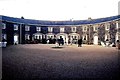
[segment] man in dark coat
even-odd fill
[[[79,39],[78,42],[78,47],[82,47],[82,39]]]

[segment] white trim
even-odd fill
[[[48,32],[53,32],[53,27],[48,27]]]
[[[25,27],[25,31],[30,31],[30,26],[26,25]]]
[[[82,26],[83,33],[84,32],[86,32],[88,28],[87,25],[86,25]]]
[[[98,31],[98,25],[94,25],[93,28],[94,31]]]
[[[62,32],[60,33],[65,32],[65,27],[60,27],[60,32]]]
[[[93,44],[98,45],[98,35],[95,33],[93,36]]]
[[[6,24],[4,23],[2,23],[2,29],[6,29]]]
[[[18,30],[18,25],[16,24],[14,24],[14,30]]]
[[[110,30],[110,23],[106,23],[105,26],[105,30]]]
[[[75,27],[71,27],[71,31],[73,32],[76,32],[77,30],[77,28]]]
[[[19,42],[19,36],[18,35],[14,35],[14,44],[18,44]]]
[[[30,40],[30,34],[25,34],[25,41],[26,39]]]
[[[40,32],[41,31],[41,27],[38,27],[37,25],[36,30],[38,32]]]
[[[34,33],[33,36],[34,34],[34,38],[35,40],[37,36],[37,39],[42,39],[43,34],[41,33]]]

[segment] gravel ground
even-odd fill
[[[97,78],[104,79],[108,78],[110,79],[114,79],[119,77],[119,66],[118,62],[119,54],[120,50],[118,50],[114,47],[105,47],[94,45],[84,45],[81,47],[77,47],[77,45],[62,46],[61,48],[55,48],[56,45],[36,44],[27,44],[23,45],[13,45],[6,47],[8,48],[3,48],[2,56],[3,60],[2,61],[3,63],[2,68],[3,80],[31,80],[33,79],[38,80],[46,78],[50,79],[51,78],[58,79],[58,78],[62,79],[64,78],[68,78],[72,79],[77,78],[83,79],[84,78],[99,79]]]

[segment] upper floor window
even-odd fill
[[[18,25],[15,24],[14,26],[14,30],[18,30]]]
[[[105,29],[108,30],[110,29],[110,24],[106,24]]]
[[[98,26],[95,26],[93,27],[95,32],[96,31],[98,30]]]
[[[87,26],[83,26],[83,31],[87,31]]]
[[[41,31],[41,27],[36,27],[36,31]]]
[[[60,27],[60,32],[64,32],[64,27]]]
[[[6,24],[4,23],[2,23],[2,29],[6,29]]]
[[[72,27],[72,32],[76,32],[76,27]]]
[[[48,32],[52,32],[53,31],[53,27],[48,27]]]
[[[25,26],[25,31],[30,31],[30,26]]]

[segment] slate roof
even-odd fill
[[[89,24],[94,24],[104,22],[115,20],[116,20],[120,19],[120,15],[116,15],[118,16],[114,16],[103,18],[101,18],[89,20],[81,20],[67,21],[49,21],[45,20],[47,21],[43,20],[40,20],[26,19],[17,18],[5,16],[0,16],[1,17],[3,18],[0,18],[1,19],[4,21],[7,21],[17,23],[30,24],[37,25],[35,24],[40,25],[54,26],[61,26],[72,25],[76,25]]]

